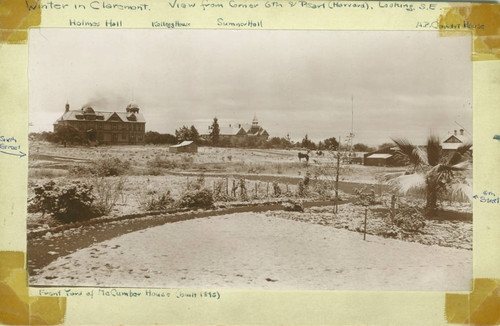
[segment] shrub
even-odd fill
[[[118,176],[126,173],[130,166],[130,161],[123,161],[116,157],[103,157],[105,158],[98,159],[95,164],[94,170],[94,174],[100,176]]]
[[[303,212],[304,210],[302,203],[290,201],[291,202],[288,202],[282,203],[283,210],[288,211]]]
[[[334,185],[332,181],[326,180],[316,179],[315,181],[311,183],[311,191],[315,197],[316,197],[322,200],[328,200],[332,199],[332,193],[334,189]]]
[[[152,160],[147,161],[147,166],[150,168],[157,168],[174,169],[178,167],[179,165],[175,160],[171,159],[163,158],[159,155],[156,155]]]
[[[246,182],[244,178],[241,178],[239,181],[238,186],[240,190],[239,199],[242,201],[248,201],[248,195],[246,187]]]
[[[125,174],[130,168],[130,161],[126,160],[123,161],[117,157],[105,157],[97,160],[93,165],[81,164],[71,167],[69,171],[71,175],[80,176],[98,176],[102,177],[113,176],[117,176]]]
[[[208,207],[212,206],[214,201],[212,192],[207,189],[202,189],[200,190],[188,191],[183,195],[179,201],[179,206],[183,207],[192,208],[197,208]]]
[[[308,193],[308,182],[303,181],[305,180],[300,180],[298,184],[297,193],[298,196],[301,197],[306,197]]]
[[[162,210],[166,210],[175,206],[175,201],[172,196],[170,190],[165,191],[167,192],[157,193],[156,191],[150,192],[144,195],[139,198],[139,204],[142,209],[147,211]]]
[[[228,201],[231,199],[228,193],[226,192],[227,188],[226,181],[220,179],[215,181],[214,182],[213,197],[214,201]]]
[[[126,177],[120,177],[115,180],[109,178],[99,177],[95,177],[93,182],[93,186],[94,192],[96,196],[95,206],[102,212],[106,214],[110,213],[113,208],[120,197],[121,197],[123,202],[123,192],[126,180]]]
[[[276,197],[280,197],[282,195],[282,191],[278,183],[277,182],[273,182],[273,196]]]
[[[356,197],[355,203],[359,205],[363,205],[365,206],[372,205],[377,203],[376,200],[375,191],[372,185],[372,189],[368,192],[366,192],[366,187],[364,186],[361,188],[354,188],[353,192]]]
[[[396,226],[406,231],[414,232],[418,231],[425,226],[425,217],[422,210],[412,206],[400,206],[392,222]]]
[[[29,208],[31,212],[37,212],[48,213],[60,222],[68,223],[90,218],[100,215],[104,213],[92,206],[95,198],[92,192],[93,186],[76,181],[64,186],[57,186],[54,181],[50,181],[42,185],[34,188],[35,195],[30,201]]]

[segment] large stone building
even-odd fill
[[[70,126],[75,128],[79,134],[79,138],[84,142],[103,144],[143,144],[145,140],[145,120],[143,116],[139,111],[139,107],[135,104],[129,104],[124,112],[114,112],[96,111],[90,106],[85,106],[78,110],[70,110],[69,104],[66,104],[64,113],[54,124],[54,133],[63,126]]]
[[[265,141],[269,138],[269,133],[259,125],[258,120],[255,115],[251,124],[231,124],[227,126],[220,126],[219,139],[220,144],[235,145],[239,145],[251,143],[256,144],[260,142]],[[207,133],[200,135],[206,139],[210,139],[210,135],[211,131],[209,126],[209,129]]]

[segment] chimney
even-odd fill
[[[454,130],[454,134],[456,137],[457,133],[457,130]]]
[[[460,129],[460,135],[462,135],[463,137],[464,133],[464,129]]]
[[[241,128],[241,124],[238,124],[238,128]]]

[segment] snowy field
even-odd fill
[[[52,262],[30,278],[30,285],[47,286],[88,286],[229,289],[322,290],[414,290],[437,291],[469,290],[472,273],[472,251],[413,243],[367,235],[367,240],[363,241],[362,234],[335,228],[267,216],[259,213],[240,213],[178,222],[129,233],[75,252]]]

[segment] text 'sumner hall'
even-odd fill
[[[75,128],[79,131],[81,138],[90,142],[97,142],[101,144],[143,144],[145,140],[145,120],[143,116],[139,111],[139,107],[135,104],[129,104],[124,112],[115,112],[95,111],[91,106],[85,106],[79,110],[70,110],[70,105],[66,103],[65,112],[54,124],[55,133],[60,126],[71,126]]]

